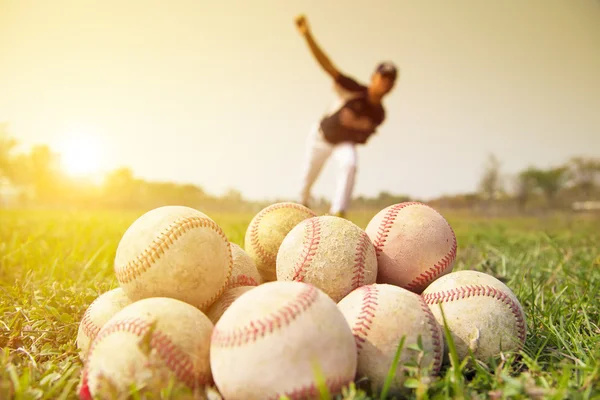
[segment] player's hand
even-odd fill
[[[295,22],[298,30],[302,35],[306,35],[309,31],[308,23],[305,16],[304,15],[300,15],[295,18]]]

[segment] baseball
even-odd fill
[[[358,287],[376,282],[377,274],[377,261],[374,246],[367,234],[355,224],[348,220],[334,216],[318,216],[303,221],[293,228],[284,239],[279,250],[276,264],[278,281],[295,281],[308,283],[316,286],[337,302]]]
[[[222,315],[233,302],[240,296],[250,290],[256,286],[236,286],[228,289],[210,306],[206,313],[207,316],[215,325]]]
[[[231,275],[225,289],[229,289],[241,286],[257,286],[262,283],[262,278],[258,271],[254,262],[250,257],[239,245],[230,242],[233,263]]]
[[[451,227],[443,216],[431,207],[418,202],[405,202],[386,207],[376,214],[368,224],[365,230],[375,245],[378,263],[377,283],[387,283],[402,287],[420,294],[428,285],[436,279],[452,271],[456,255],[457,245],[455,234]]]
[[[133,301],[151,297],[168,297],[184,301],[203,310],[207,309],[223,291],[232,271],[232,257],[229,242],[222,230],[213,220],[200,211],[184,206],[163,206],[147,212],[135,221],[125,232],[118,245],[115,260],[116,277],[127,296]]]
[[[246,231],[244,249],[255,263],[261,276],[265,282],[274,281],[277,279],[276,274],[276,259],[279,248],[284,238],[292,228],[305,219],[316,216],[314,212],[303,205],[290,202],[283,202],[270,205],[259,212],[251,221]]]
[[[314,286],[299,282],[283,282],[275,281],[258,286],[240,296],[224,313],[215,326],[212,337],[210,352],[211,368],[216,386],[226,400],[278,399],[283,394],[293,399],[318,398],[314,368],[316,363],[322,374],[330,393],[334,395],[341,392],[341,388],[353,381],[356,372],[357,360],[356,347],[351,329],[336,304],[330,297]]]
[[[77,347],[79,351],[80,360],[85,361],[86,355],[89,349],[90,344],[107,321],[126,306],[132,303],[121,288],[115,288],[100,295],[92,302],[85,312],[79,326],[76,342]]]
[[[214,325],[201,311],[189,304],[172,298],[147,298],[131,304],[113,316],[100,331],[92,343],[84,369],[79,393],[81,398],[120,398],[128,393],[132,387],[140,392],[156,395],[173,383],[175,388],[202,389],[213,383],[209,360],[210,338]]]
[[[401,354],[394,378],[390,387],[390,393],[404,393],[405,372],[404,364],[414,362],[422,368],[428,368],[432,376],[438,373],[443,359],[444,347],[442,332],[429,308],[420,295],[394,285],[384,284],[370,284],[356,289],[339,302],[338,306],[348,322],[355,337],[358,356],[357,378],[366,377],[373,390],[378,391],[382,389],[401,339],[405,337]],[[417,344],[420,336],[423,348],[423,354],[409,347]]]
[[[443,321],[440,309],[441,305],[458,354],[461,359],[469,355],[467,351],[472,350],[475,358],[484,362],[502,352],[518,350],[524,343],[526,336],[526,319],[520,303],[512,291],[502,282],[490,275],[476,271],[464,270],[448,274],[438,279],[425,289],[422,295],[439,324],[443,327]]]

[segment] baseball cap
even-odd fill
[[[395,80],[397,76],[397,68],[393,63],[388,61],[384,61],[384,62],[379,63],[376,69],[376,72],[378,72],[383,76],[391,78],[393,80]]]

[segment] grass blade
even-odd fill
[[[313,373],[315,377],[316,382],[316,386],[319,392],[321,400],[331,400],[331,395],[329,391],[327,386],[325,377],[319,364],[317,360],[313,360]]]
[[[443,310],[442,303],[439,303],[438,305],[440,309],[443,321],[444,333],[449,352],[449,356],[453,375],[453,388],[454,392],[453,394],[455,399],[464,399],[464,378],[460,366],[460,362],[454,341],[450,332],[445,315]]]
[[[380,400],[382,400],[386,398],[393,379],[395,378],[396,372],[397,367],[404,344],[406,337],[407,336],[403,336],[400,341],[397,349],[391,366],[386,377],[382,391],[380,395]]]

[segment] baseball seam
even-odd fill
[[[358,353],[362,348],[363,342],[365,342],[374,319],[376,309],[378,305],[378,288],[373,285],[362,286],[363,295],[361,302],[361,308],[356,320],[353,325],[352,330],[355,340]]]
[[[433,370],[434,374],[438,374],[440,370],[442,362],[443,342],[440,333],[438,324],[431,310],[421,295],[420,297],[420,301],[423,312],[427,315],[427,322],[429,325],[432,336],[433,352],[434,359]]]
[[[321,237],[321,227],[319,219],[315,217],[305,222],[305,232],[302,251],[301,251],[299,260],[296,264],[292,272],[292,281],[297,281],[302,282],[304,279],[304,273],[307,267],[309,266],[317,252]]]
[[[365,264],[367,253],[368,248],[372,244],[369,237],[365,232],[361,232],[361,237],[356,247],[355,264],[353,272],[352,284],[354,289],[355,289],[363,285],[364,280],[365,268]]]
[[[456,257],[457,243],[455,234],[452,227],[446,222],[452,234],[453,242],[449,251],[443,258],[426,271],[417,276],[409,283],[405,287],[412,291],[419,291],[442,274],[445,269],[454,261]],[[386,213],[379,226],[374,243],[378,257],[382,252],[388,237],[389,232],[397,217],[400,210],[409,206],[418,205],[430,208],[439,215],[441,215],[439,212],[428,205],[420,202],[404,202],[391,207]]]
[[[82,321],[82,328],[83,332],[88,338],[93,339],[97,335],[101,328],[92,320],[91,315],[92,310],[98,302],[98,297],[91,304],[85,312]]]
[[[452,232],[453,242],[449,251],[441,260],[434,264],[431,268],[414,278],[410,283],[406,285],[406,288],[412,291],[422,290],[431,282],[441,275],[456,258],[457,242],[454,232],[450,226],[449,227]]]
[[[488,285],[469,285],[462,287],[445,291],[424,294],[423,298],[427,304],[436,304],[444,302],[449,302],[471,297],[480,296],[491,297],[501,302],[509,307],[514,315],[519,339],[521,343],[524,343],[526,336],[526,327],[525,320],[518,304],[507,294],[500,290]]]
[[[174,243],[178,239],[191,230],[197,228],[209,228],[218,234],[224,241],[227,245],[229,256],[228,272],[225,281],[225,283],[215,295],[200,306],[201,309],[213,303],[215,299],[219,297],[224,290],[232,272],[233,260],[231,251],[228,240],[222,229],[213,221],[207,218],[196,216],[179,218],[170,225],[145,249],[134,259],[123,266],[115,266],[115,274],[120,283],[129,283],[151,268],[152,264],[157,262]]]
[[[403,203],[397,204],[389,208],[381,222],[379,226],[377,234],[374,243],[376,251],[377,257],[382,252],[390,230],[400,210],[411,205],[416,205],[422,203],[414,202],[407,202]]]
[[[207,307],[213,304],[224,292],[226,290],[227,284],[232,274],[233,260],[231,253],[231,251],[229,251],[229,259],[228,272],[226,277],[225,282],[217,292],[208,300],[201,305],[199,307],[200,310],[204,310]]]
[[[228,282],[227,287],[227,289],[230,289],[235,288],[241,286],[258,286],[258,284],[256,280],[248,275],[241,274],[236,276]]]
[[[319,392],[315,383],[311,383],[289,391],[285,391],[284,393],[279,393],[268,399],[271,400],[276,400],[281,398],[281,396],[285,396],[292,400],[300,400],[308,398],[313,398],[319,394]],[[333,377],[325,379],[325,384],[331,393],[335,394],[339,392],[343,386],[351,382],[354,378],[354,376],[350,377]]]
[[[218,347],[225,348],[229,348],[241,346],[245,344],[253,342],[290,324],[304,312],[315,303],[318,298],[319,293],[315,287],[311,285],[307,285],[296,297],[287,304],[264,318],[249,321],[245,326],[237,327],[231,331],[224,331],[219,329],[215,326],[212,333],[211,344]]]
[[[219,300],[219,302],[214,304],[218,304],[218,309],[221,310],[225,310],[240,296],[236,294],[238,293],[233,293],[232,291],[228,290],[222,296]]]
[[[170,339],[166,334],[158,330],[154,330],[150,339],[150,347],[158,352],[160,357],[179,380],[191,388],[213,383],[212,378],[209,374],[195,374],[193,370],[194,366],[192,359],[174,343]],[[89,360],[91,360],[96,346],[104,339],[113,333],[122,332],[130,333],[141,338],[145,335],[152,325],[148,322],[136,317],[131,317],[116,321],[105,327],[94,341],[89,353]],[[86,379],[85,385],[87,386],[87,379],[89,366],[89,362],[85,364],[83,375]]]
[[[294,208],[309,213],[311,210],[299,204],[289,203],[285,204],[277,204],[269,206],[265,208],[257,214],[252,224],[252,227],[250,233],[250,241],[252,246],[256,251],[260,258],[266,263],[272,263],[276,261],[276,254],[268,253],[261,244],[258,235],[260,223],[266,214],[273,211],[286,208]]]
[[[182,235],[195,228],[209,228],[215,231],[227,242],[227,238],[217,224],[210,220],[202,217],[193,216],[180,218],[175,221],[170,225],[145,249],[135,258],[124,265],[115,267],[116,276],[121,283],[129,283],[146,271],[151,268],[152,264],[158,261],[164,254]]]

